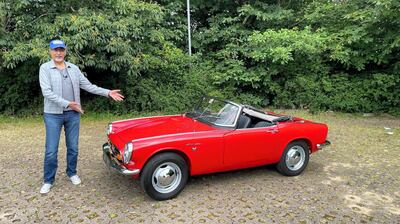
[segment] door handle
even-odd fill
[[[280,131],[276,129],[272,129],[274,130],[268,130],[265,132],[270,133],[272,133],[274,134]]]

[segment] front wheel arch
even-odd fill
[[[149,161],[156,156],[163,153],[174,153],[182,157],[185,161],[187,165],[188,169],[189,176],[190,176],[191,170],[191,161],[187,155],[182,151],[177,149],[169,148],[167,149],[163,149],[158,151],[152,155],[147,159],[146,160],[142,167],[143,169]],[[139,178],[141,174],[140,172],[139,176]]]
[[[163,151],[156,154],[149,159],[144,166],[140,178],[140,183],[142,188],[147,195],[156,200],[167,200],[177,196],[181,192],[185,186],[187,182],[189,176],[189,172],[188,168],[187,163],[183,157],[178,154],[174,152],[168,151]]]

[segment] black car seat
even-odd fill
[[[256,124],[254,127],[255,128],[266,127],[274,125],[270,122],[265,121],[261,121],[257,123]]]
[[[237,128],[240,129],[248,128],[249,127],[251,123],[251,119],[248,116],[241,114],[239,118]]]

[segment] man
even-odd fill
[[[44,97],[44,120],[46,131],[45,156],[44,163],[44,183],[39,192],[45,194],[49,192],[54,183],[56,173],[58,165],[57,155],[60,136],[62,126],[64,126],[67,150],[67,167],[66,172],[71,181],[75,185],[82,183],[76,171],[78,153],[78,145],[80,121],[80,114],[84,113],[80,103],[80,88],[81,88],[91,93],[107,97],[110,97],[116,101],[122,101],[124,97],[120,94],[120,90],[110,90],[98,87],[92,84],[81,72],[77,66],[64,60],[67,51],[65,43],[61,40],[52,40],[50,43],[50,55],[52,60],[41,65],[39,75],[40,86]]]

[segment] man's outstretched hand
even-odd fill
[[[116,101],[123,101],[124,97],[124,96],[120,94],[120,90],[112,90],[109,92],[109,96]]]
[[[80,113],[83,114],[84,114],[84,112],[80,105],[78,103],[74,102],[69,102],[68,106],[75,111]]]

